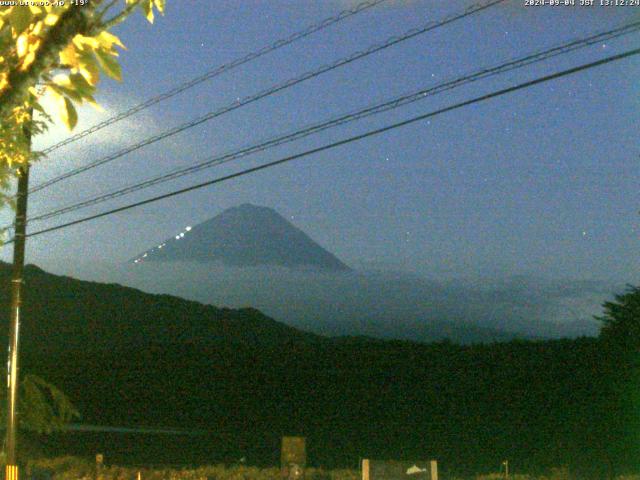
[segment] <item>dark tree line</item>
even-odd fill
[[[112,463],[193,463],[233,462],[242,457],[258,465],[277,465],[280,435],[307,435],[310,463],[327,467],[357,467],[360,457],[399,459],[437,458],[447,475],[497,471],[505,458],[516,472],[540,473],[563,466],[585,478],[640,471],[640,423],[638,349],[640,345],[640,289],[632,288],[604,305],[601,337],[540,341],[520,341],[462,346],[447,342],[425,344],[357,338],[331,339],[299,333],[252,310],[224,310],[116,286],[82,282],[33,271],[30,283],[38,287],[39,298],[26,303],[24,369],[42,376],[68,394],[88,424],[128,426],[164,426],[199,430],[198,435],[177,437],[128,434],[59,434],[38,439],[49,454],[74,453],[90,457],[101,451]]]

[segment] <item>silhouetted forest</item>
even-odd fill
[[[243,456],[256,465],[275,465],[278,461],[280,435],[306,435],[311,465],[356,467],[360,458],[437,458],[444,472],[466,474],[498,470],[501,461],[507,458],[515,471],[534,473],[565,465],[577,474],[599,476],[638,470],[640,457],[638,339],[640,292],[632,290],[607,306],[602,337],[543,341],[528,341],[462,346],[446,342],[426,344],[358,338],[325,338],[296,331],[251,310],[224,310],[166,296],[149,295],[133,289],[53,277],[32,266],[28,271],[29,290],[23,330],[23,370],[40,375],[65,390],[83,414],[82,424],[169,427],[195,430],[190,436],[84,433],[63,433],[36,439],[49,454],[73,453],[88,456],[101,450],[112,463],[194,463],[232,462]],[[6,305],[5,290],[0,299]]]

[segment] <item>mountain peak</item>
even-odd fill
[[[237,210],[256,211],[268,211],[277,214],[277,212],[273,209],[269,207],[256,205],[249,203],[244,203],[237,206],[227,209],[227,211]]]
[[[249,203],[244,203],[237,206],[231,207],[221,213],[235,213],[239,212],[244,213],[259,214],[263,214],[268,213],[274,215],[279,215],[275,210],[269,207],[256,205]]]
[[[153,261],[173,261],[218,262],[232,266],[249,266],[272,265],[293,268],[310,268],[337,271],[349,270],[348,266],[318,244],[307,235],[271,208],[245,203],[226,210],[212,218],[192,227],[186,227],[183,231],[138,255],[132,261],[137,264]]]

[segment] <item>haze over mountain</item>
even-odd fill
[[[597,335],[599,324],[592,316],[600,314],[602,303],[624,289],[624,285],[570,280],[557,281],[527,276],[518,276],[502,279],[461,279],[441,281],[390,271],[312,272],[270,267],[250,267],[240,268],[190,262],[149,262],[143,265],[125,266],[118,272],[105,270],[104,277],[153,293],[168,293],[200,302],[236,308],[251,306],[286,324],[324,335],[362,335],[427,342],[447,338],[459,342],[489,341],[517,337],[555,338]]]
[[[518,337],[555,338],[598,334],[598,323],[592,316],[599,314],[602,303],[625,286],[595,281],[553,280],[523,275],[501,278],[442,279],[353,263],[357,269],[349,268],[332,253],[323,248],[271,208],[244,204],[226,210],[204,222],[177,230],[175,236],[158,243],[125,265],[88,263],[83,266],[76,258],[68,271],[72,276],[104,282],[115,282],[149,292],[174,295],[206,304],[236,308],[254,308],[290,326],[329,336],[360,335],[427,342],[446,338],[463,343],[502,340]]]
[[[333,271],[348,271],[349,267],[272,209],[248,204],[243,204],[224,211],[218,215],[204,222],[194,226],[187,226],[185,230],[142,253],[132,260],[135,264],[157,261],[174,261],[219,262],[226,265],[241,266],[273,265],[277,266],[309,268]]]
[[[243,269],[223,267],[213,268],[196,264],[152,262],[146,265],[129,267],[129,284],[143,283],[143,289],[156,294],[117,284],[90,282],[48,273],[33,265],[25,267],[29,288],[25,295],[24,328],[28,340],[47,338],[63,341],[65,347],[132,345],[151,342],[165,344],[172,343],[206,344],[222,342],[294,342],[328,340],[316,334],[331,336],[367,336],[383,338],[402,338],[422,342],[446,339],[462,343],[504,341],[514,338],[514,334],[476,325],[471,322],[458,322],[418,316],[410,323],[403,312],[390,311],[382,299],[377,309],[369,302],[353,304],[337,293],[323,291],[328,282],[345,291],[348,297],[364,286],[357,274],[291,272],[281,266],[279,278],[272,269],[256,268]],[[203,277],[203,268],[246,300],[248,291],[241,291],[241,285],[252,285],[249,278],[259,282],[266,296],[279,292],[272,300],[281,304],[282,317],[275,320],[250,305],[262,303],[246,301],[238,308],[217,307],[234,302],[238,297],[214,284],[208,274]],[[185,299],[165,294],[171,284],[187,286],[190,291],[199,291],[206,299],[215,294],[232,300],[215,304]],[[0,261],[0,280],[8,284],[10,266]],[[0,306],[9,302],[9,290],[0,290]],[[160,284],[152,282],[156,274],[162,277]],[[395,305],[398,299],[390,296],[390,305]],[[305,293],[296,292],[297,284]],[[380,290],[382,284],[376,283],[375,289]],[[237,276],[234,283],[228,275]],[[383,295],[392,295],[388,289]]]

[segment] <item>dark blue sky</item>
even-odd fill
[[[56,271],[73,272],[69,258],[80,256],[91,262],[121,262],[187,226],[202,221],[244,201],[274,208],[347,263],[374,265],[416,272],[429,277],[494,276],[533,274],[557,278],[604,279],[638,284],[638,253],[640,229],[640,59],[635,57],[450,113],[379,136],[197,192],[30,240],[27,259]],[[523,7],[521,0],[483,12],[304,83],[32,196],[29,212],[33,214],[258,141],[274,135],[527,53],[640,18],[639,7]],[[82,111],[81,128],[177,84],[358,3],[343,0],[222,2],[206,0],[168,0],[166,16],[150,26],[138,15],[118,31],[128,49],[122,56],[124,83],[104,82],[100,98],[107,112]],[[472,2],[414,0],[389,2],[197,87],[88,139],[56,152],[33,169],[33,184],[169,127],[395,35],[466,8]],[[640,45],[640,34],[635,34],[472,85],[222,167],[215,168],[81,213],[95,212],[316,146],[502,87]],[[55,129],[39,146],[61,138]]]

